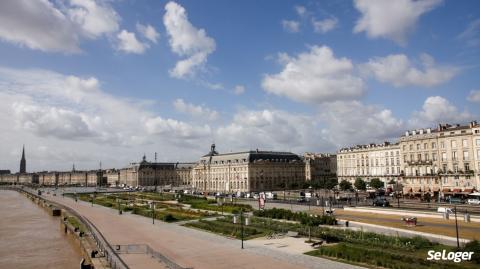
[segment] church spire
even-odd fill
[[[20,171],[18,172],[22,173],[26,173],[26,167],[25,150],[25,145],[23,145],[22,152],[22,157],[20,163]]]

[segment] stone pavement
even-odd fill
[[[329,268],[334,269],[361,268],[354,266],[324,259],[278,249],[255,243],[245,242],[245,250],[240,250],[240,240],[230,239],[214,234],[173,224],[156,221],[154,226],[151,219],[137,215],[129,214],[119,215],[117,211],[104,207],[80,201],[76,202],[69,198],[47,195],[47,198],[70,207],[94,223],[103,234],[109,243],[113,245],[120,244],[147,244],[155,250],[184,267],[216,269],[225,268],[284,268],[288,269],[305,268]],[[140,256],[126,258],[126,263],[133,268],[144,268],[146,263],[151,264],[151,260],[142,262]],[[158,262],[158,268],[162,268],[162,264]]]

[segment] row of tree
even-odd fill
[[[339,184],[337,177],[330,178],[326,178],[321,180],[314,180],[310,182],[306,182],[301,186],[297,183],[293,183],[286,185],[284,183],[280,183],[278,186],[285,189],[297,189],[300,187],[304,189],[311,188],[315,190],[317,189],[332,190],[338,185],[339,189],[343,191],[349,191],[354,189],[364,191],[367,189],[367,182],[361,178],[357,178],[353,184],[346,180],[342,180]],[[384,187],[384,183],[378,178],[372,178],[368,184],[371,188],[378,189]],[[393,181],[388,184],[396,184]]]
[[[351,182],[350,182],[346,180],[342,180],[339,184],[339,186],[340,190],[347,191],[353,190],[354,186],[356,190],[365,191],[367,188],[367,182],[365,181],[361,178],[357,178],[352,186]],[[377,178],[372,178],[368,184],[371,188],[377,189],[381,188],[385,185],[384,184],[381,180]]]

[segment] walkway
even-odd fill
[[[354,266],[296,253],[287,253],[281,250],[266,247],[261,244],[250,244],[246,241],[244,250],[240,250],[240,241],[206,232],[188,228],[174,224],[169,224],[157,220],[153,226],[151,219],[131,214],[118,215],[117,211],[97,205],[92,206],[88,203],[80,201],[76,203],[74,200],[58,196],[47,195],[47,198],[70,207],[94,223],[112,245],[121,244],[147,244],[157,251],[183,266],[197,269],[204,268],[214,269],[219,268],[284,268],[288,269],[303,268],[330,268],[334,269],[353,268],[360,268]],[[138,265],[142,264],[138,256],[126,260],[127,264],[134,269],[143,267]]]

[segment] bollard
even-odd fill
[[[464,218],[464,222],[470,222],[470,214],[469,213],[465,213]]]

